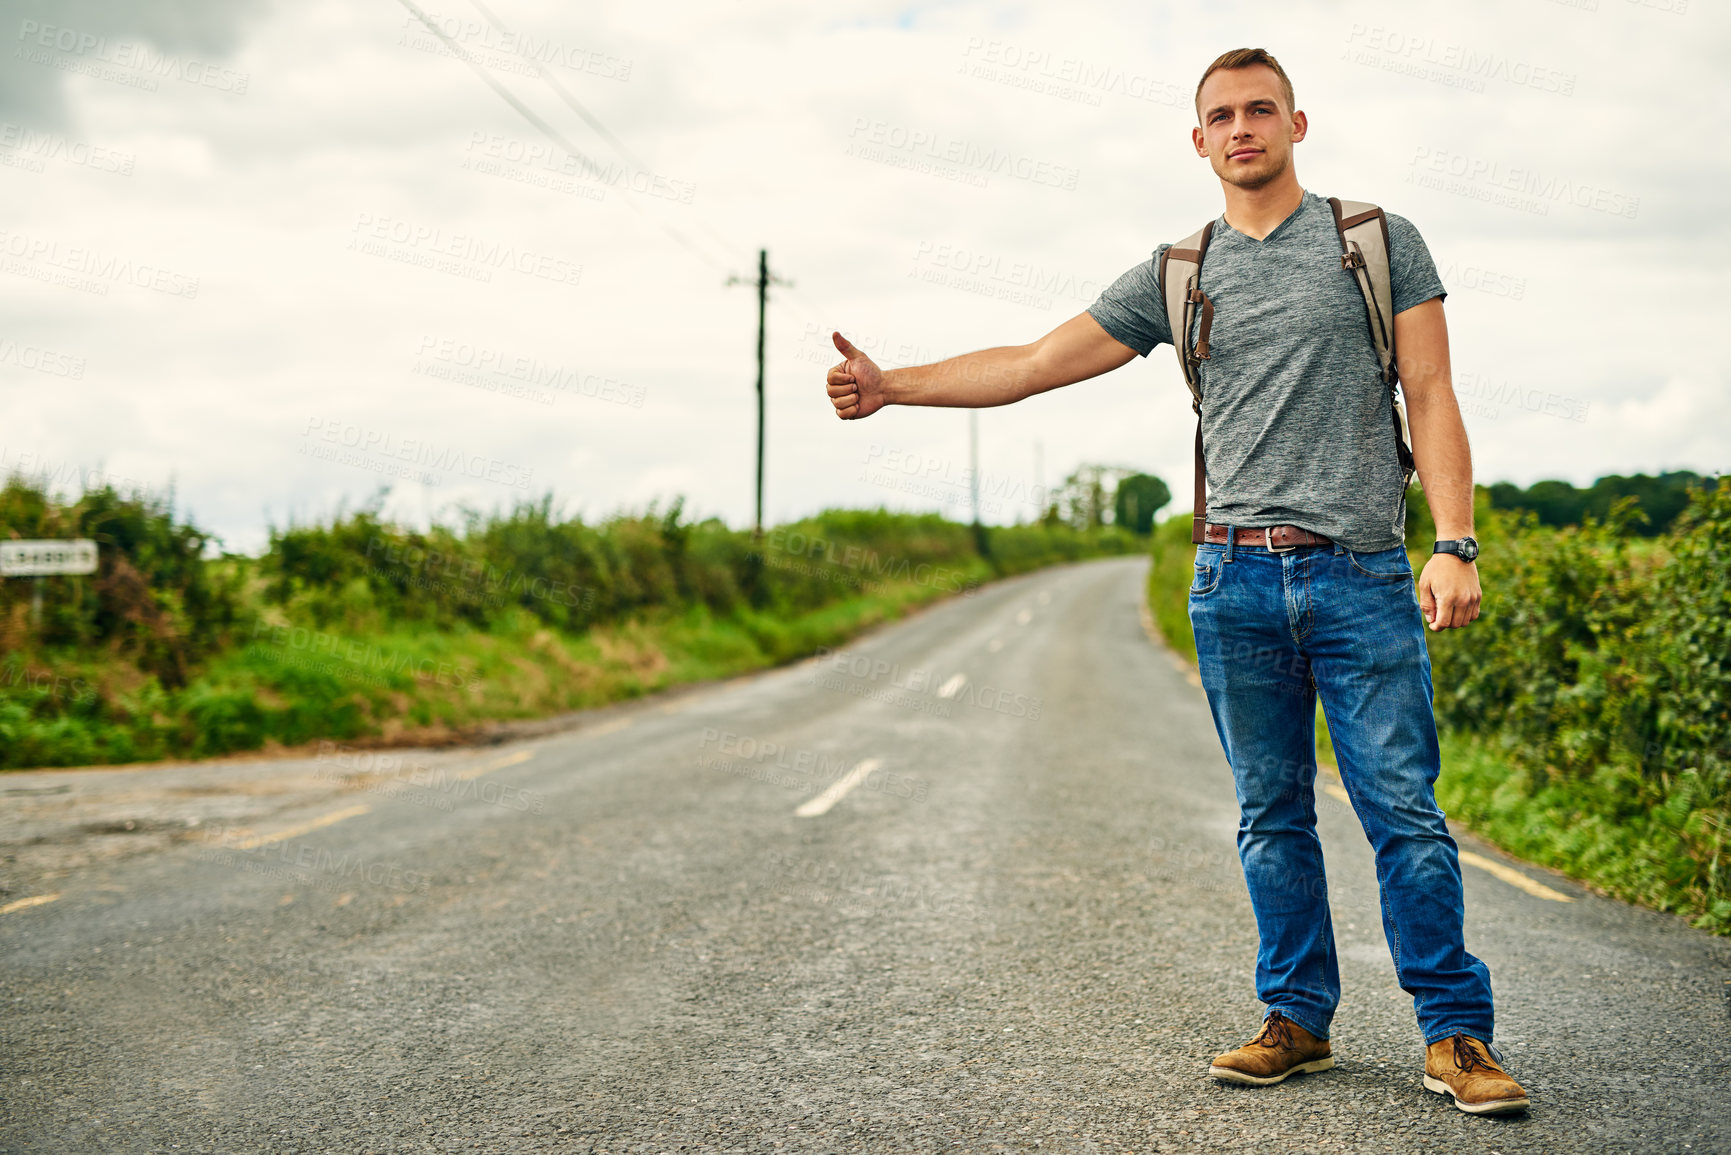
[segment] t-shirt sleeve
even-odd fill
[[[1157,275],[1159,252],[1170,246],[1162,244],[1151,259],[1126,271],[1103,291],[1087,311],[1108,334],[1145,357],[1159,343],[1172,343],[1170,327]]]
[[[1426,244],[1415,226],[1403,217],[1387,212],[1389,234],[1391,290],[1393,298],[1393,311],[1397,314],[1433,298],[1446,298],[1446,293]]]

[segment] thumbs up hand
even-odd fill
[[[840,419],[849,420],[867,417],[884,406],[885,400],[883,373],[874,362],[836,331],[832,336],[833,343],[846,360],[829,370],[827,377],[827,391]]]

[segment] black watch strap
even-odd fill
[[[1481,554],[1478,542],[1470,536],[1460,539],[1444,540],[1437,540],[1433,548],[1433,553],[1446,553],[1453,554],[1465,561],[1472,562]]]

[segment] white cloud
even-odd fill
[[[821,389],[830,326],[922,358],[1032,339],[1086,306],[1083,292],[1020,303],[921,279],[939,245],[1100,285],[1219,211],[1218,184],[1188,149],[1188,95],[1205,63],[1224,48],[1259,42],[1283,58],[1314,127],[1297,160],[1306,187],[1380,202],[1418,224],[1445,273],[1456,369],[1585,405],[1583,421],[1502,407],[1467,416],[1482,480],[1725,466],[1727,374],[1711,350],[1726,300],[1727,227],[1715,211],[1729,166],[1701,128],[1725,87],[1719,55],[1731,18],[1696,0],[1682,16],[1635,0],[1469,2],[1441,11],[1415,4],[1020,7],[983,5],[490,5],[562,61],[558,78],[647,164],[665,196],[642,195],[495,157],[541,138],[460,62],[418,48],[402,5],[324,2],[170,23],[94,4],[78,10],[83,24],[182,55],[152,92],[124,83],[13,58],[0,78],[1,118],[66,142],[40,168],[0,167],[0,221],[60,262],[130,270],[99,293],[0,271],[8,337],[84,357],[81,380],[0,364],[4,452],[97,465],[165,487],[233,546],[257,547],[265,511],[313,516],[369,496],[379,475],[301,453],[309,419],[347,424],[501,463],[532,489],[454,475],[403,484],[390,509],[416,519],[448,502],[500,503],[546,487],[591,516],[682,491],[695,513],[751,518],[755,300],[724,276],[751,273],[760,244],[796,288],[777,291],[770,317],[767,515],[775,521],[836,504],[961,509],[946,489],[893,488],[860,478],[872,446],[965,464],[967,416],[931,409],[891,410],[860,424],[835,421]],[[982,468],[1032,484],[1038,442],[1048,485],[1085,459],[1141,465],[1189,501],[1191,415],[1168,349],[1115,374],[980,415]],[[983,188],[847,155],[878,124],[1023,155],[1075,186],[992,176]],[[1632,218],[1554,202],[1542,216],[1407,182],[1415,165],[1515,165],[1638,204]],[[416,371],[427,338],[483,346],[578,375],[551,407]],[[590,157],[620,159],[541,82],[497,68],[494,75]],[[211,84],[186,79],[189,59],[248,78],[242,94]],[[63,159],[93,146],[135,158],[129,175]],[[1464,54],[1493,62],[1482,93],[1461,88]],[[639,405],[581,391],[590,379],[628,386]],[[1053,95],[1029,84],[1064,69],[1084,81]],[[440,15],[481,27],[477,9],[451,0]],[[54,50],[60,66],[104,63]],[[480,33],[464,42],[506,61]]]

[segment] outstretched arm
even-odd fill
[[[1008,404],[1035,394],[1096,376],[1126,364],[1137,352],[1110,336],[1090,314],[1083,312],[1029,345],[990,348],[923,366],[883,370],[837,332],[832,340],[846,359],[828,372],[827,391],[840,419],[862,418],[889,404],[977,408]]]
[[[1447,330],[1441,298],[1432,298],[1395,316],[1395,332],[1402,389],[1406,397],[1415,464],[1434,519],[1438,540],[1456,539],[1473,534],[1473,492],[1471,458],[1466,433],[1452,387]],[[1435,554],[1423,568],[1419,580],[1420,606],[1432,631],[1465,626],[1479,616],[1481,589],[1476,565],[1451,554]]]

